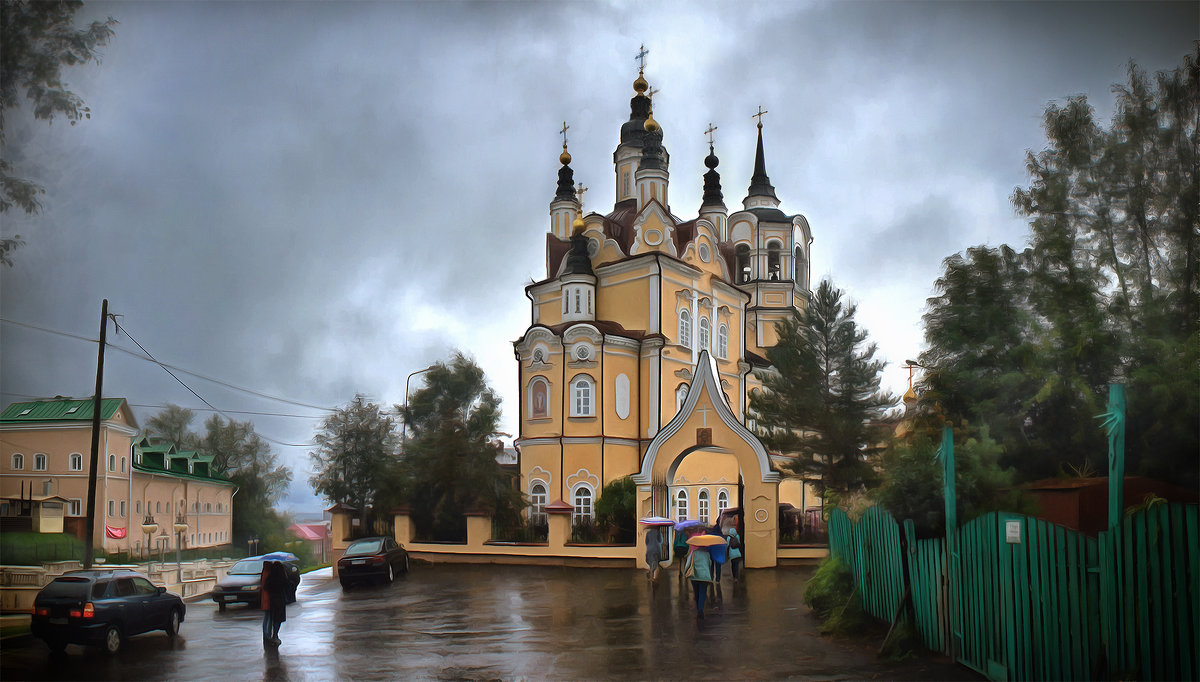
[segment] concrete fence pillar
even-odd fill
[[[561,550],[570,542],[572,530],[571,522],[574,510],[573,506],[560,499],[546,506],[545,510],[548,516],[548,545],[551,550],[557,549]]]
[[[482,549],[491,538],[492,526],[492,517],[490,512],[482,511],[472,511],[466,513],[467,535],[467,546],[473,549]]]

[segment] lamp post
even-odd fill
[[[146,546],[145,550],[147,559],[151,557],[150,539],[159,528],[152,515],[147,514],[144,519],[141,528],[146,536]]]
[[[423,369],[417,370],[409,374],[406,379],[404,407],[402,434],[402,452],[406,453],[407,415],[409,388],[409,382],[413,376],[427,372],[435,368],[437,365],[432,365]]]
[[[248,539],[248,556],[255,556],[255,551],[259,542],[259,538],[256,534]]]
[[[177,581],[182,584],[181,559],[181,546],[185,532],[189,529],[184,515],[181,511],[177,516],[173,527],[177,537],[177,545],[176,549],[177,559]]]

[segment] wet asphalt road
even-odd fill
[[[190,603],[180,636],[173,641],[160,632],[132,638],[117,657],[72,645],[65,656],[51,656],[43,642],[30,638],[4,641],[0,667],[3,679],[217,680],[446,679],[747,679],[784,678],[823,680],[894,679],[980,679],[971,672],[944,659],[883,663],[874,658],[875,642],[854,643],[819,637],[816,620],[800,600],[811,567],[750,570],[748,579],[734,586],[726,572],[723,603],[698,620],[689,596],[678,589],[675,572],[664,572],[653,589],[641,571],[615,569],[582,569],[512,566],[414,566],[412,572],[389,586],[365,587],[344,594],[327,570],[306,574],[280,634],[283,644],[275,651],[262,648],[261,612],[234,605],[222,614],[211,601]]]

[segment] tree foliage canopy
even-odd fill
[[[113,35],[114,18],[93,22],[86,28],[75,28],[74,16],[83,3],[78,0],[63,0],[32,2],[21,0],[3,0],[0,4],[0,215],[15,205],[30,214],[38,212],[41,206],[37,196],[45,190],[34,181],[19,176],[13,158],[19,156],[7,136],[6,119],[8,112],[22,104],[22,94],[31,107],[35,119],[50,121],[60,115],[72,124],[90,117],[90,110],[79,96],[70,90],[62,78],[62,68],[99,60],[98,47],[104,46]],[[11,264],[9,253],[21,243],[18,237],[0,240],[0,264]]]
[[[1017,468],[1021,479],[1048,477],[1065,465],[1103,471],[1107,446],[1093,416],[1103,412],[1105,385],[1116,379],[1128,383],[1127,470],[1196,484],[1200,401],[1200,335],[1200,214],[1197,109],[1200,98],[1200,49],[1176,69],[1160,73],[1153,80],[1131,63],[1127,82],[1115,86],[1116,110],[1109,127],[1100,126],[1084,96],[1049,105],[1044,115],[1048,147],[1027,157],[1030,184],[1012,194],[1017,211],[1030,219],[1030,247],[1020,254],[1007,247],[976,247],[948,258],[925,317],[928,401],[954,421],[989,427],[1004,451],[1002,463]]]
[[[466,538],[465,512],[486,509],[501,523],[512,523],[518,519],[525,500],[496,460],[502,449],[498,429],[500,415],[499,398],[487,384],[483,370],[470,359],[457,352],[449,363],[438,363],[424,377],[424,386],[415,392],[408,402],[403,421],[410,433],[403,454],[395,501],[409,504],[419,537],[449,540]]]
[[[884,437],[878,421],[896,399],[880,388],[880,375],[885,363],[874,359],[876,344],[867,343],[868,334],[855,323],[856,306],[842,303],[843,292],[824,279],[807,307],[777,325],[779,342],[766,353],[775,371],[760,374],[765,390],[751,396],[750,405],[764,442],[772,449],[797,455],[790,468],[798,475],[814,483],[820,493],[828,489],[846,492],[857,488],[871,480],[873,473],[866,451]]]
[[[348,504],[364,511],[375,504],[390,470],[395,465],[396,438],[397,434],[395,420],[383,412],[379,405],[366,401],[363,396],[357,395],[348,405],[328,416],[314,438],[317,448],[310,453],[314,472],[309,481],[316,492],[331,502]]]

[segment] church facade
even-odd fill
[[[742,519],[747,567],[775,565],[781,491],[794,504],[807,494],[799,482],[783,480],[747,420],[748,396],[761,385],[754,371],[771,371],[765,353],[776,341],[775,324],[806,305],[810,292],[811,229],[803,215],[785,215],[767,175],[760,115],[754,173],[741,207],[731,211],[725,203],[711,138],[698,216],[686,221],[675,216],[670,205],[669,156],[640,70],[613,159],[613,208],[606,213],[584,213],[575,186],[565,135],[557,188],[549,209],[550,227],[546,237],[546,277],[526,287],[532,310],[530,327],[513,343],[521,390],[518,439],[520,482],[535,518],[557,502],[570,504],[576,519],[591,518],[604,484],[629,475],[637,483],[638,513],[716,522],[723,510],[737,508]]]

